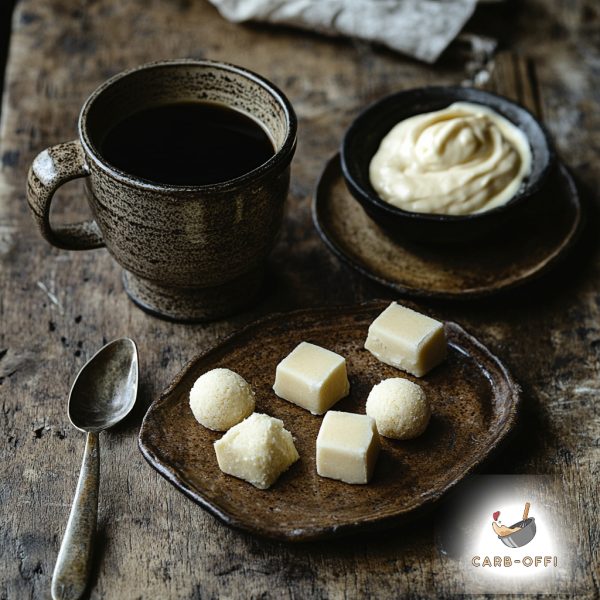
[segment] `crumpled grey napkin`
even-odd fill
[[[478,0],[210,0],[225,18],[234,22],[255,20],[288,25],[317,31],[322,33],[343,35],[381,43],[395,50],[429,63],[433,63],[460,31],[474,10]]]

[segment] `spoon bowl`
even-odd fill
[[[69,418],[74,427],[84,432],[98,432],[114,426],[130,413],[135,403],[138,384],[138,358],[135,344],[130,338],[121,338],[111,342],[99,350],[80,371],[73,384],[70,393],[68,410]]]

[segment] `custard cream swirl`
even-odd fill
[[[506,203],[515,195],[531,168],[531,150],[525,134],[509,121],[493,110],[481,105],[467,102],[457,102],[442,110],[418,115],[399,122],[383,139],[378,150],[371,160],[369,173],[372,186],[383,200],[405,211],[453,215],[466,215],[486,211]]]

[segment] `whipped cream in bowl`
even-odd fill
[[[459,215],[481,212],[504,204],[513,197],[531,170],[531,150],[525,134],[507,119],[483,105],[465,102],[456,102],[444,109],[414,116],[400,122],[385,136],[370,163],[370,182],[381,198],[399,208],[416,212]]]
[[[341,148],[342,168],[348,189],[373,219],[388,232],[410,239],[435,242],[468,241],[485,236],[527,207],[540,200],[540,193],[554,162],[554,154],[546,130],[526,109],[507,99],[478,89],[455,87],[434,87],[410,90],[386,97],[365,110],[348,129]]]

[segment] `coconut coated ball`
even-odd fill
[[[198,422],[209,429],[216,431],[225,431],[237,424],[253,413],[255,406],[254,393],[247,381],[237,373],[225,368],[218,368],[207,372],[197,379],[190,392],[190,407],[194,416]]]
[[[374,386],[369,394],[366,405],[366,413],[375,420],[379,434],[393,439],[412,439],[422,434],[427,427],[431,414],[430,404],[423,389],[417,384],[402,378],[389,378]]]

